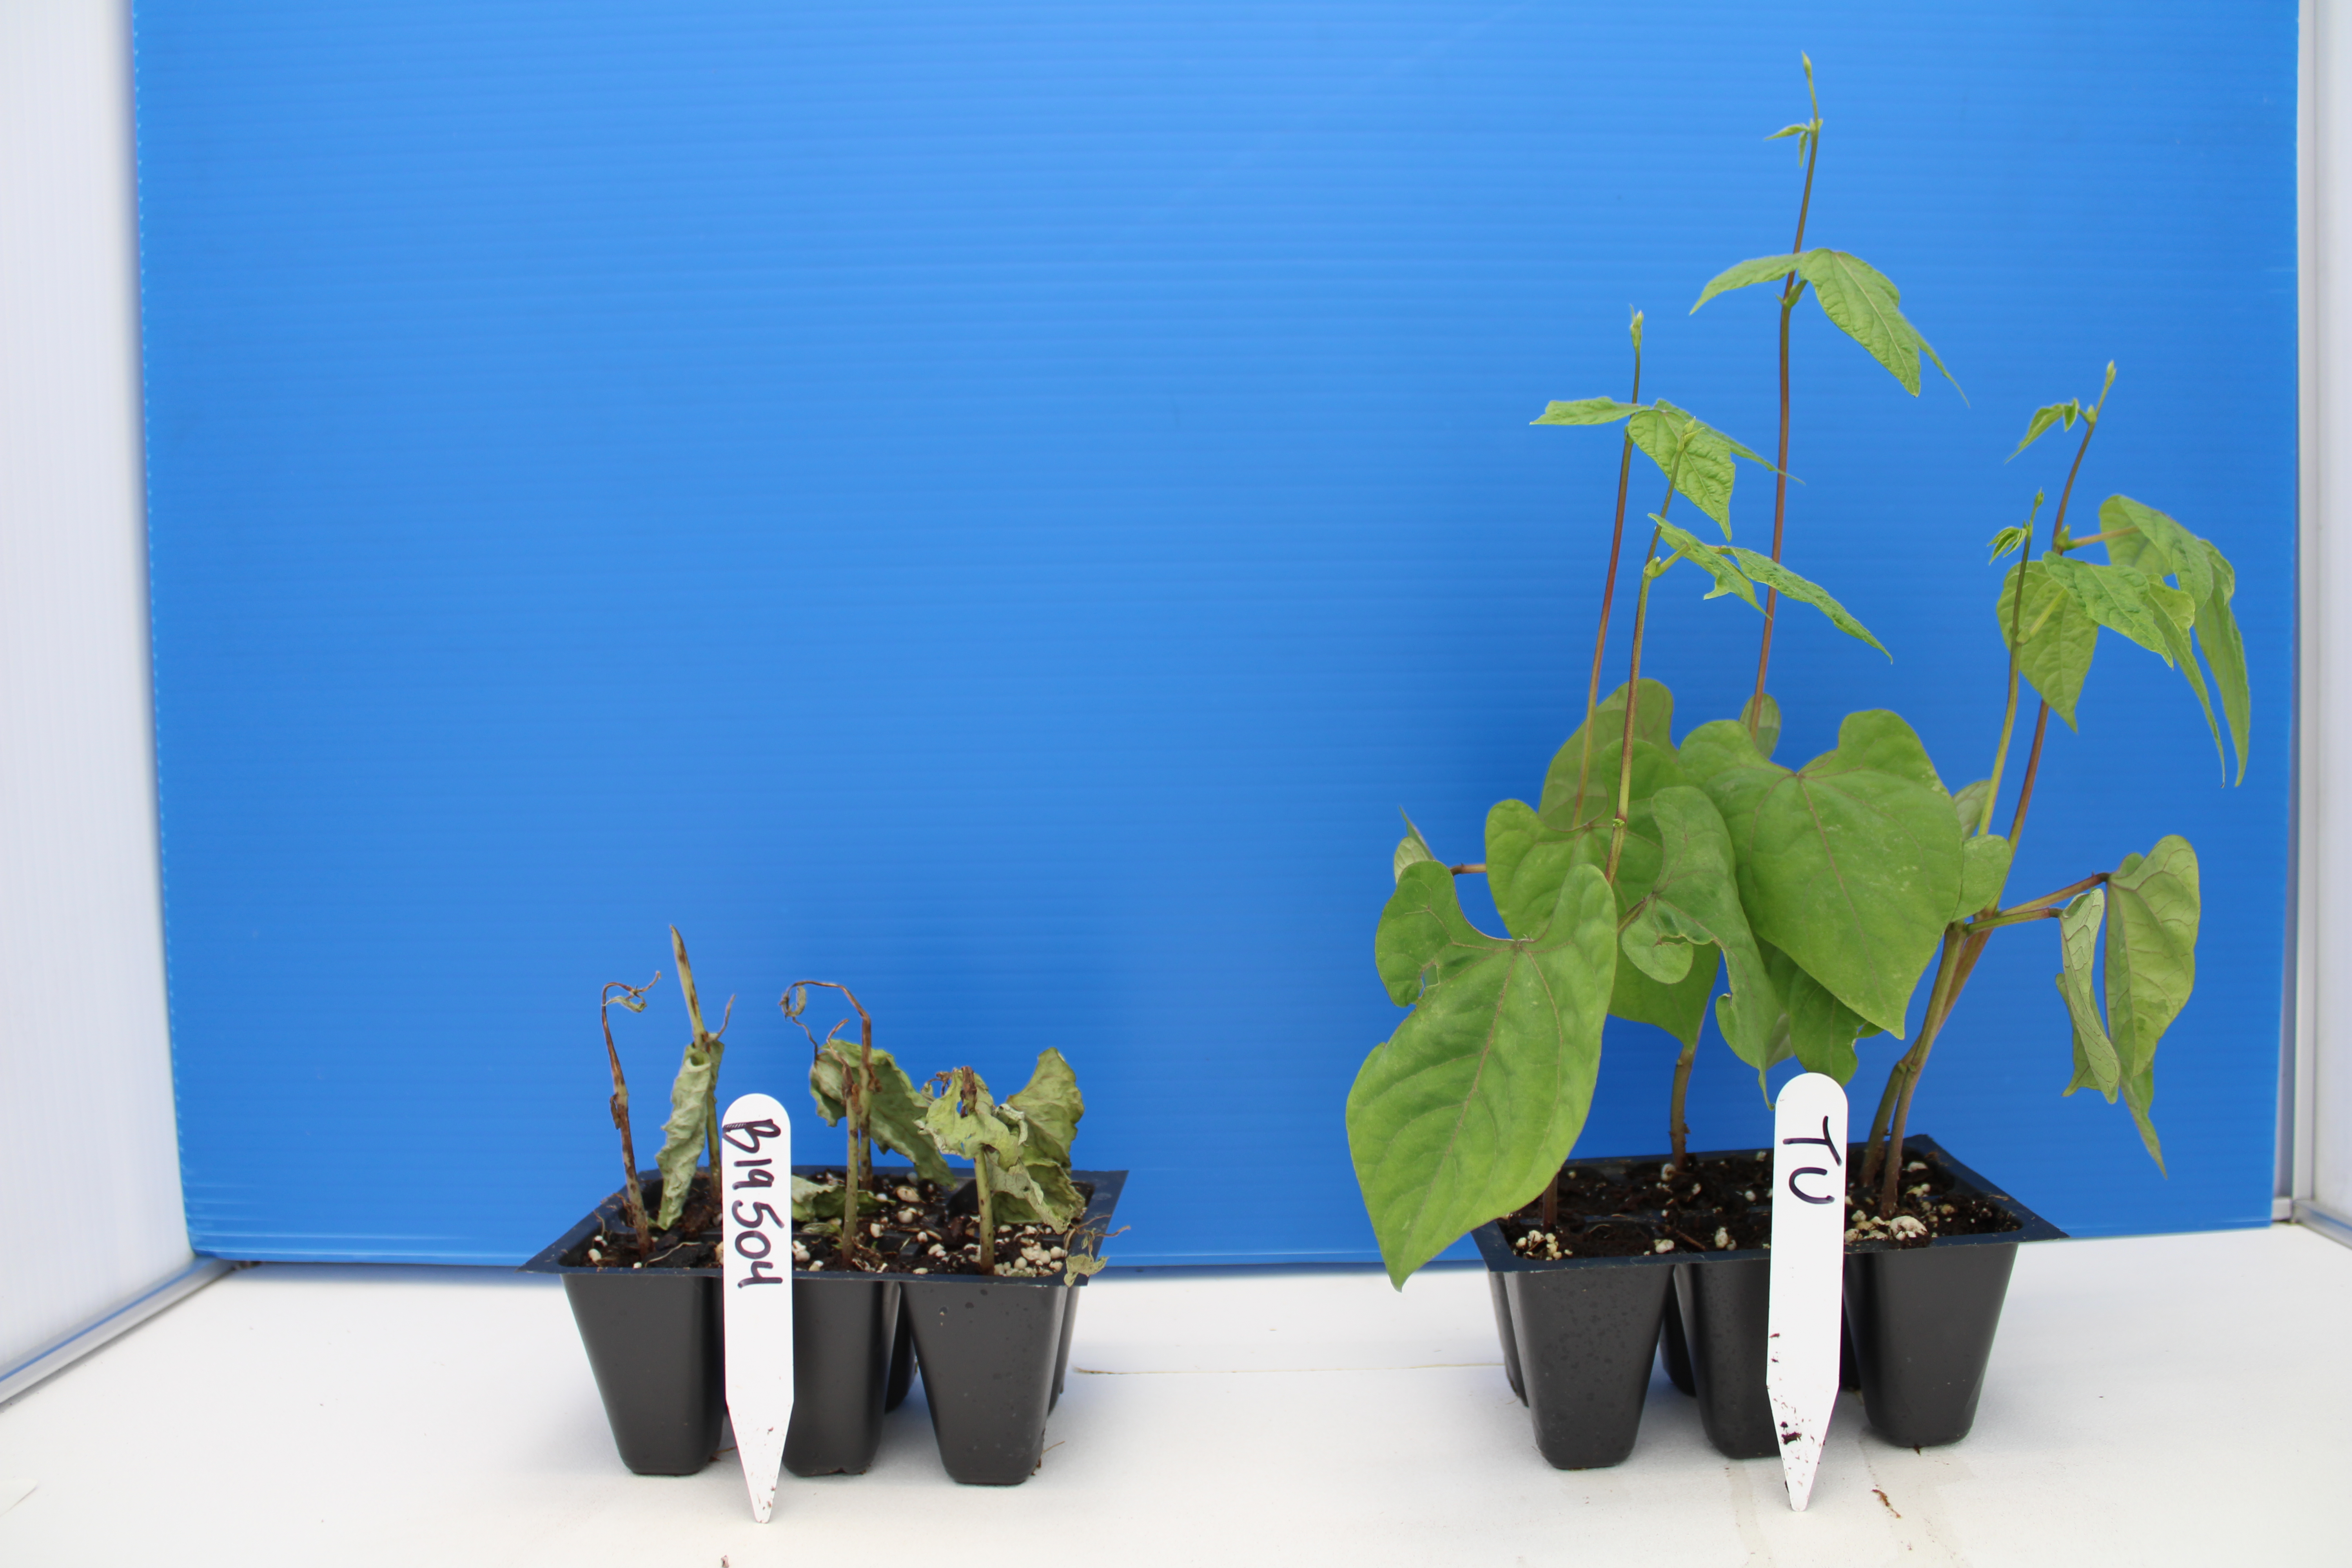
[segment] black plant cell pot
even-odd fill
[[[1507,1380],[1512,1392],[1524,1405],[1528,1401],[1519,1361],[1504,1275],[1490,1271],[1487,1277]]]
[[[1046,1423],[1065,1381],[1079,1289],[1058,1273],[1038,1277],[944,1275],[904,1278],[902,1310],[909,1322],[941,1460],[952,1479],[967,1485],[1016,1485],[1036,1471],[1044,1451]],[[1090,1194],[1082,1226],[1107,1232],[1127,1173],[1074,1171],[1073,1181]]]
[[[1068,1299],[1076,1288],[1060,1282],[950,1277],[910,1282],[906,1298],[940,1457],[951,1479],[965,1484],[1013,1485],[1025,1480],[1038,1467],[1053,1399],[1055,1364]]]
[[[1906,1158],[1937,1161],[1963,1187],[2011,1212],[2021,1228],[1998,1235],[1943,1237],[1925,1247],[1896,1248],[1873,1244],[1850,1250],[1843,1261],[1847,1325],[1870,1426],[1887,1442],[1918,1447],[1959,1442],[1972,1427],[2009,1279],[2021,1242],[2062,1238],[2063,1233],[1952,1158],[1930,1139],[1917,1134],[1906,1140]]]
[[[1679,1290],[1669,1292],[1665,1302],[1660,1343],[1661,1357],[1670,1383],[1685,1395],[1696,1395],[1696,1388],[1679,1304]]]
[[[896,1279],[800,1272],[793,1279],[794,1394],[783,1456],[784,1468],[796,1477],[863,1473],[871,1467],[881,1439],[900,1329],[902,1289]]]
[[[897,1410],[909,1394],[918,1365],[912,1337],[912,1321],[902,1306],[898,1315],[884,1408],[886,1413]]]
[[[1620,1464],[1634,1447],[1672,1273],[1670,1258],[1525,1259],[1512,1254],[1497,1225],[1491,1222],[1473,1232],[1496,1288],[1497,1331],[1504,1347],[1507,1376],[1516,1368],[1515,1389],[1528,1408],[1538,1451],[1553,1467],[1570,1470]]]
[[[1717,1255],[1678,1264],[1675,1268],[1677,1301],[1704,1430],[1718,1451],[1734,1459],[1769,1458],[1779,1452],[1775,1425],[1767,1395],[1765,1377],[1769,1342],[1769,1257],[1762,1251]]]
[[[615,1204],[591,1213],[521,1268],[561,1276],[620,1458],[631,1471],[644,1475],[687,1476],[702,1470],[717,1451],[725,1412],[719,1269],[626,1269],[563,1265],[562,1258],[575,1253],[617,1213]]]

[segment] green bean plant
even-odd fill
[[[2097,534],[2069,535],[2065,508],[2104,403],[2053,405],[2034,414],[2020,453],[2053,426],[2084,431],[2043,556],[2013,569],[2002,590],[2009,704],[1990,776],[1952,795],[1908,722],[1885,710],[1848,714],[1832,750],[1792,770],[1773,761],[1781,711],[1767,683],[1780,601],[1807,604],[1852,638],[1888,651],[1830,592],[1785,563],[1791,435],[1790,317],[1810,289],[1830,321],[1916,396],[1923,354],[1950,379],[1935,350],[1904,315],[1896,285],[1857,256],[1804,244],[1823,124],[1815,98],[1811,118],[1773,134],[1796,140],[1805,175],[1791,249],[1733,266],[1705,285],[1693,311],[1728,290],[1779,285],[1780,431],[1771,463],[1664,399],[1640,402],[1643,318],[1633,317],[1633,396],[1550,403],[1538,426],[1622,426],[1615,517],[1583,720],[1552,759],[1537,805],[1507,799],[1488,813],[1485,860],[1446,865],[1411,824],[1391,859],[1396,887],[1375,931],[1375,965],[1405,1019],[1360,1068],[1346,1106],[1351,1156],[1386,1265],[1397,1285],[1467,1229],[1542,1196],[1547,1227],[1555,1220],[1558,1175],[1584,1123],[1599,1067],[1604,1016],[1656,1025],[1680,1044],[1667,1123],[1675,1166],[1687,1160],[1684,1104],[1709,1000],[1727,1047],[1759,1073],[1787,1058],[1846,1081],[1856,1069],[1855,1040],[1883,1031],[1905,1038],[1911,999],[1932,960],[1937,972],[1916,1037],[1891,1071],[1872,1133],[1871,1168],[1891,1213],[1906,1118],[1925,1059],[1992,930],[2048,918],[2062,922],[2062,989],[2075,1042],[2074,1085],[2125,1098],[2156,1154],[2147,1112],[2155,1042],[2189,995],[2197,912],[2195,855],[2177,837],[2073,886],[2006,908],[2000,901],[2053,705],[2069,723],[2100,627],[2117,631],[2182,670],[2213,718],[2197,653],[2210,666],[2243,771],[2247,701],[2242,652],[2229,606],[2234,574],[2218,551],[2161,513],[2120,495],[2104,504]],[[1742,600],[1763,618],[1754,690],[1738,717],[1702,723],[1675,743],[1672,693],[1643,669],[1653,587],[1685,561],[1707,580],[1706,597]],[[1625,682],[1601,694],[1635,450],[1666,480],[1638,577]],[[1769,554],[1734,544],[1729,513],[1737,458],[1760,463],[1776,479]],[[2023,681],[2043,700],[2008,836],[1990,833]],[[1453,879],[1483,872],[1506,934],[1480,932],[1462,912]],[[1722,532],[1717,543],[1670,520],[1678,493]],[[2032,518],[1995,537],[1994,560],[2032,548]],[[2105,910],[2104,1017],[2092,969]],[[2096,542],[2108,550],[2104,563],[2074,553]]]

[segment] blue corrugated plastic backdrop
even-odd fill
[[[1396,1022],[1370,961],[1402,805],[1448,858],[1476,858],[1486,807],[1534,791],[1578,704],[1617,462],[1612,435],[1528,427],[1546,399],[1622,392],[1628,306],[1650,311],[1650,387],[1761,447],[1773,426],[1773,308],[1760,290],[1685,312],[1716,269],[1788,244],[1798,185],[1792,145],[1763,135],[1804,112],[1800,47],[1818,62],[1828,128],[1811,235],[1882,266],[1963,384],[1909,397],[1807,305],[1797,319],[1790,563],[1830,583],[1893,647],[1894,665],[1801,615],[1782,621],[1783,754],[1823,749],[1845,710],[1899,707],[1956,783],[1986,771],[2001,706],[1983,541],[2063,475],[2057,441],[2003,467],[2030,409],[2123,371],[2083,484],[2160,504],[2234,556],[2256,693],[2254,765],[2225,789],[2191,697],[2153,658],[2107,638],[2075,734],[2056,731],[2016,886],[2055,886],[2177,829],[2200,846],[2207,904],[2199,993],[2158,1058],[2165,1180],[2116,1107],[2061,1094],[2070,1058],[2046,927],[1999,941],[1926,1079],[1916,1121],[2078,1233],[2259,1223],[2270,1194],[2288,834],[2294,436],[2294,5],[1997,3],[1935,14],[1874,5],[845,5],[145,2],[136,29],[158,716],[174,1037],[188,1215],[199,1248],[238,1257],[512,1260],[612,1187],[597,987],[669,969],[665,924],[687,931],[706,997],[737,996],[724,1087],[798,1097],[805,1050],[773,1005],[796,975],[852,982],[906,1061],[1017,1083],[1042,1046],[1066,1052],[1089,1094],[1081,1163],[1131,1167],[1123,1261],[1368,1257],[1340,1113],[1358,1061]],[[1753,666],[1754,614],[1667,578],[1654,664],[1691,721],[1734,711]],[[1653,1030],[1612,1026],[1585,1151],[1658,1147],[1673,1050]],[[1754,1079],[1709,1037],[1694,1099],[1699,1145],[1753,1142],[1769,1124]],[[620,1030],[649,1150],[684,1026],[668,989]],[[1750,542],[1769,526],[1769,489],[1748,474],[1734,518]]]

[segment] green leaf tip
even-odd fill
[[[1400,815],[1405,822],[1407,833],[1398,843],[1392,854],[1392,873],[1395,880],[1401,882],[1407,867],[1419,862],[1434,862],[1436,858],[1410,816],[1400,808]]]
[[[1990,552],[1987,564],[1993,564],[2022,548],[2030,537],[2025,528],[2011,526],[1999,531],[1987,544]]]

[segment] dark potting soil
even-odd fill
[[[1667,1163],[1608,1160],[1566,1166],[1560,1181],[1557,1224],[1548,1228],[1541,1222],[1541,1198],[1499,1221],[1506,1241],[1518,1255],[1540,1260],[1769,1248],[1772,1190],[1769,1152],[1691,1158],[1678,1177]],[[1925,1247],[1939,1237],[2003,1233],[2019,1227],[2013,1216],[1979,1196],[1958,1190],[1957,1179],[1933,1157],[1906,1162],[1895,1215],[1882,1222],[1877,1214],[1877,1184],[1849,1178],[1848,1250]],[[1858,1172],[1865,1152],[1851,1145],[1848,1171]]]
[[[793,1247],[794,1268],[811,1272],[853,1268],[859,1272],[910,1276],[982,1275],[978,1219],[953,1201],[962,1187],[948,1190],[903,1171],[880,1170],[872,1174],[858,1205],[856,1245],[853,1258],[845,1258],[837,1221],[821,1220],[795,1226]],[[998,1224],[994,1227],[996,1276],[1031,1279],[1063,1274],[1071,1252],[1089,1250],[1077,1227]],[[1091,1183],[1076,1183],[1081,1198],[1090,1203],[1094,1190]],[[843,1173],[836,1168],[817,1179],[838,1185]]]
[[[719,1250],[722,1243],[719,1215],[709,1172],[697,1171],[677,1226],[656,1232],[650,1246],[639,1251],[635,1231],[617,1218],[558,1259],[562,1266],[623,1268],[713,1268],[719,1266]],[[655,1181],[643,1184],[641,1194],[649,1220],[658,1213],[662,1184]]]
[[[908,1275],[981,1274],[976,1215],[951,1212],[956,1193],[902,1170],[883,1169],[870,1174],[859,1204],[859,1240],[853,1263],[845,1263],[836,1221],[816,1221],[793,1226],[794,1267],[812,1273],[854,1267],[858,1272]],[[639,1252],[633,1230],[616,1217],[559,1259],[566,1267],[627,1268],[709,1268],[719,1267],[723,1235],[707,1170],[698,1172],[677,1226],[656,1232],[650,1246]],[[997,1275],[1028,1279],[1064,1271],[1072,1247],[1072,1232],[1038,1225],[1000,1225],[995,1227]],[[649,1181],[642,1192],[648,1215],[658,1213],[660,1184]],[[1076,1190],[1090,1202],[1093,1185],[1081,1182]],[[842,1176],[837,1169],[822,1177],[837,1185]]]

